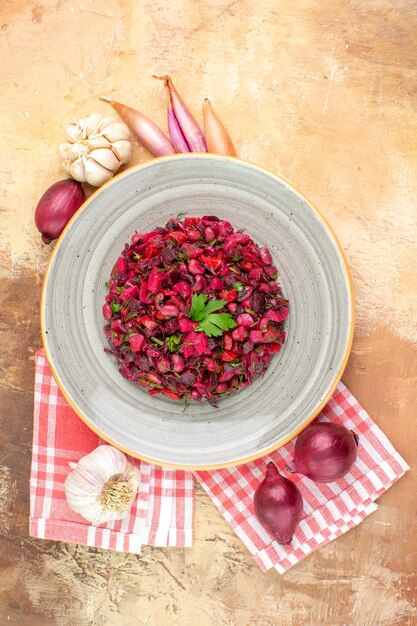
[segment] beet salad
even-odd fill
[[[277,271],[267,247],[258,247],[247,233],[235,231],[230,223],[213,216],[170,219],[164,227],[155,228],[152,232],[133,234],[131,244],[126,244],[111,273],[103,313],[106,323],[104,328],[110,347],[105,350],[116,358],[122,376],[144,388],[152,395],[163,394],[171,400],[207,400],[215,405],[217,399],[227,396],[249,385],[266,370],[274,353],[280,350],[285,340],[282,324],[288,314],[288,304],[277,281]]]

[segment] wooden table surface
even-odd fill
[[[413,0],[170,0],[34,0],[27,2],[3,0],[1,8],[2,71],[0,250],[1,267],[0,494],[0,624],[83,626],[179,625],[183,626],[416,625],[416,476],[413,470],[379,500],[379,510],[353,530],[303,561],[285,575],[261,573],[250,556],[201,489],[197,490],[193,549],[158,549],[145,547],[141,557],[28,538],[28,528],[34,353],[41,345],[38,310],[43,273],[51,248],[43,245],[33,223],[34,206],[44,189],[64,176],[57,152],[66,124],[92,111],[110,112],[99,96],[106,93],[145,111],[165,128],[165,93],[150,75],[170,73],[187,100],[199,116],[201,101],[208,95],[233,135],[239,155],[286,177],[318,206],[334,227],[351,264],[357,303],[356,335],[344,380],[410,464],[414,465],[417,445],[415,417],[417,313],[416,302],[416,103],[417,3]],[[148,161],[151,155],[137,144],[133,163]]]

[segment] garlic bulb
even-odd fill
[[[60,144],[59,151],[62,158],[64,167],[71,177],[80,182],[86,182],[96,187],[109,180],[122,164],[126,163],[131,159],[132,147],[130,140],[130,132],[128,126],[112,116],[103,116],[98,113],[94,113],[74,124],[70,124],[65,131],[66,143]]]
[[[101,445],[90,453],[79,460],[78,464],[71,464],[73,470],[66,478],[64,487],[68,504],[73,511],[80,514],[94,525],[123,518],[127,514],[136,495],[139,483],[139,472],[137,467],[130,463],[122,452],[109,445]]]

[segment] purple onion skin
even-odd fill
[[[49,244],[53,240],[57,239],[70,219],[84,202],[85,198],[85,193],[80,183],[72,179],[65,179],[55,183],[45,191],[38,203],[35,212],[35,222],[37,229],[42,233],[42,240],[45,244]]]
[[[270,462],[267,466],[266,474],[264,479],[257,488],[254,495],[254,503],[255,513],[258,520],[262,525],[278,543],[282,545],[289,544],[301,519],[303,511],[303,502],[301,494],[299,490],[295,484],[280,474],[274,463]]]
[[[350,469],[357,459],[359,436],[343,426],[332,422],[320,422],[307,427],[299,436],[296,442],[293,461],[286,466],[289,471],[300,473],[317,482],[327,483],[335,481],[343,477]]]

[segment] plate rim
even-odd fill
[[[273,452],[287,443],[302,431],[320,412],[330,399],[345,370],[353,342],[355,322],[355,305],[353,283],[352,277],[345,253],[332,227],[313,202],[292,185],[289,181],[265,168],[244,159],[211,153],[192,152],[156,157],[147,162],[135,165],[125,169],[95,190],[84,202],[68,222],[57,240],[48,260],[42,286],[40,304],[40,321],[42,342],[48,364],[59,389],[72,409],[91,430],[106,442],[132,457],[155,465],[189,471],[208,471],[241,465],[255,460]],[[196,466],[170,463],[144,456],[135,452],[114,441],[93,424],[86,415],[76,407],[59,378],[53,364],[47,345],[47,337],[44,316],[47,286],[50,272],[55,256],[72,222],[84,212],[92,200],[108,186],[133,172],[152,166],[154,163],[171,160],[183,160],[195,157],[237,162],[275,178],[279,183],[283,183],[308,204],[327,231],[338,252],[346,274],[349,297],[349,332],[342,362],[327,393],[316,409],[290,434],[280,439],[271,446],[257,453],[244,458],[219,464]]]

